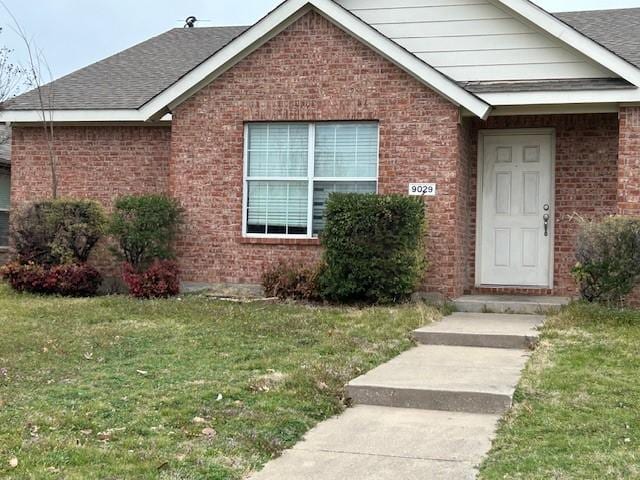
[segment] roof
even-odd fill
[[[629,62],[640,68],[640,8],[630,8],[626,9],[603,10],[591,11],[567,12],[553,14],[558,18],[612,51]]]
[[[155,37],[103,60],[65,76],[53,82],[53,104],[55,109],[63,110],[84,109],[125,109],[138,108],[169,87],[220,49],[249,27],[243,26],[200,28],[177,28]],[[31,110],[40,108],[39,100],[35,90],[14,98],[5,104],[5,108],[13,110]],[[45,92],[45,102],[50,94]]]
[[[617,78],[593,78],[591,79],[577,79],[518,81],[480,81],[458,82],[468,91],[479,94],[497,92],[534,92],[538,91],[549,92],[557,91],[564,92],[582,90],[612,90],[637,89],[634,85],[623,79]]]
[[[174,29],[101,61],[54,81],[53,109],[60,112],[56,117],[56,121],[141,120],[158,117],[159,112],[166,112],[236,61],[280,31],[283,24],[294,19],[306,8],[315,8],[344,29],[457,104],[485,117],[489,108],[486,98],[475,96],[489,92],[569,91],[582,89],[623,91],[631,83],[618,80],[587,79],[563,81],[501,82],[469,82],[458,84],[395,43],[331,0],[287,0],[253,26]],[[551,15],[524,0],[500,0],[502,4],[535,22],[554,36],[579,43],[574,48],[595,50],[595,57],[615,67],[610,70],[624,70],[622,77],[636,79],[640,60],[640,9],[630,9],[588,12],[574,12]],[[0,120],[15,121],[33,121],[40,107],[36,93],[32,91],[12,99],[4,105],[6,111]],[[571,25],[589,38],[577,33],[561,22]],[[630,65],[611,52],[625,59]]]

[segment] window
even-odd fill
[[[329,194],[335,192],[375,193],[377,189],[378,149],[378,124],[371,122],[351,123],[341,122],[308,124],[298,123],[257,123],[247,124],[245,132],[245,189],[244,233],[251,236],[283,236],[312,237],[321,232],[324,226],[324,210]]]
[[[9,219],[10,197],[10,168],[0,164],[0,247],[4,247],[8,246],[9,240]]]

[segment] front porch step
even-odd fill
[[[427,345],[441,345],[515,349],[532,349],[537,343],[539,334],[538,329],[544,321],[544,316],[534,315],[494,314],[459,312],[453,314],[434,324],[415,330],[413,336],[417,342]]]
[[[347,394],[355,404],[460,412],[491,414],[502,414],[511,407],[514,391],[529,355],[525,350],[433,345],[421,345],[404,353],[387,363],[350,382],[347,386]]]
[[[568,297],[534,296],[513,296],[491,295],[468,295],[456,298],[453,302],[456,309],[461,312],[480,313],[500,313],[523,314],[544,314],[559,310],[559,309],[567,304],[572,300]]]

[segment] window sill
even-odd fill
[[[320,246],[320,240],[316,238],[290,238],[246,237],[240,237],[238,242],[242,244],[265,245],[292,245],[315,246]]]

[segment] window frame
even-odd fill
[[[6,170],[8,173],[10,190],[9,191],[9,199],[11,196],[11,166],[0,163],[0,170]],[[0,208],[0,213],[7,213],[10,218],[11,206],[11,201],[10,199],[9,208],[6,209],[1,207]],[[1,243],[0,244],[0,251],[9,249],[9,242],[8,240],[6,245]]]
[[[301,122],[275,121],[271,122],[267,121],[245,122],[244,129],[242,203],[242,238],[271,239],[315,239],[319,237],[313,233],[313,217],[314,183],[319,182],[351,182],[376,183],[376,194],[378,194],[379,184],[380,142],[380,121],[349,121]],[[315,143],[316,127],[320,124],[354,124],[361,125],[365,124],[376,125],[377,129],[376,162],[376,169],[375,178],[371,177],[315,177]],[[307,234],[285,234],[247,233],[248,221],[248,206],[249,184],[256,181],[307,182],[307,193],[308,197],[307,210]],[[262,124],[270,125],[275,124],[299,124],[308,126],[308,134],[307,177],[292,177],[262,176],[252,177],[248,176],[249,168],[249,129],[251,125],[259,125]]]

